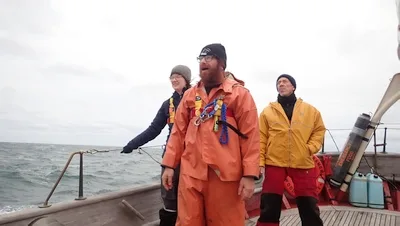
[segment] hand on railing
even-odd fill
[[[156,148],[161,147],[163,149],[165,145],[160,145],[146,146],[135,148],[133,148],[127,145],[128,146],[124,146],[122,151],[119,153],[130,153],[134,150],[138,150],[140,154],[140,150],[143,150],[145,148]]]
[[[83,152],[85,153],[92,154],[100,153],[111,152],[115,151],[119,151],[120,149],[103,150],[92,149],[88,150]]]

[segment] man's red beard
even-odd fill
[[[221,78],[219,78],[219,74],[217,68],[209,68],[205,70],[200,70],[200,77],[202,81],[206,86],[209,85],[215,85],[221,83]]]

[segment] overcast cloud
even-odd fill
[[[82,0],[54,1],[7,0],[0,2],[0,141],[111,145],[123,146],[132,138],[148,126],[162,102],[171,95],[172,91],[168,78],[171,68],[177,64],[187,64],[192,70],[194,80],[198,80],[198,66],[196,57],[204,45],[214,42],[220,42],[226,47],[228,59],[228,70],[244,81],[254,97],[260,112],[270,101],[276,100],[275,82],[278,74],[289,73],[297,80],[298,88],[295,94],[320,109],[327,129],[351,129],[358,115],[364,112],[374,112],[389,83],[389,79],[400,70],[396,53],[398,20],[394,1],[357,0],[351,1],[338,0],[334,1],[298,0],[283,1],[269,0],[240,1],[222,0],[185,1],[181,0],[117,1]],[[398,103],[383,117],[382,122],[399,123],[400,104]],[[332,131],[340,149],[349,131]],[[400,131],[390,131],[389,148],[400,136]],[[150,144],[160,144],[164,142],[167,128],[162,135]],[[327,133],[327,144],[331,151],[334,145]]]

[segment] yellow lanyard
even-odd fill
[[[169,123],[174,123],[175,113],[175,108],[173,103],[173,99],[171,96],[170,100],[169,111]]]

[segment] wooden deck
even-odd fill
[[[366,208],[343,207],[341,206],[320,206],[321,216],[325,226],[334,226],[338,225],[343,226],[395,226],[400,225],[400,212],[381,210]],[[297,208],[288,210],[282,211],[281,217],[280,226],[301,226],[301,223]],[[255,226],[258,217],[251,219],[247,221],[246,226]]]

